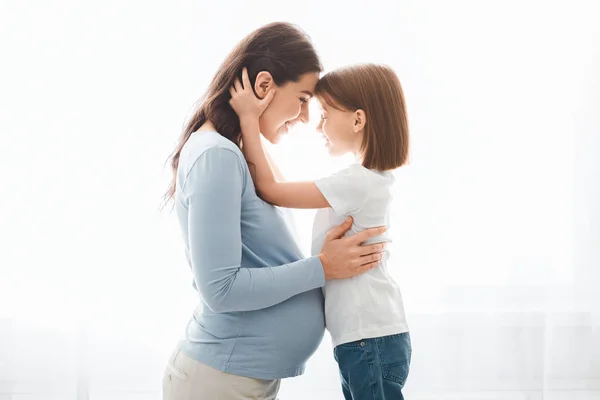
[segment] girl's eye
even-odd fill
[[[305,98],[300,98],[300,102],[304,104],[308,103],[308,100]]]

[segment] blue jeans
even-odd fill
[[[357,341],[338,345],[334,350],[334,355],[339,367],[343,393],[346,400],[404,400],[402,391],[408,375],[412,351],[409,332],[394,335]]]

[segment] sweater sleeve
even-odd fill
[[[241,218],[242,196],[244,185],[244,172],[241,157],[231,150],[218,147],[213,147],[205,151],[194,163],[185,180],[182,191],[184,201],[188,209],[188,234],[192,269],[197,289],[205,304],[214,312],[230,312],[255,310],[270,307],[300,293],[321,287],[325,284],[324,273],[320,259],[315,256],[275,267],[259,266],[255,268],[242,268]]]

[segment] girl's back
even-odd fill
[[[364,338],[385,336],[408,331],[400,289],[388,273],[388,262],[389,255],[388,250],[377,267],[361,275],[349,279],[328,281],[324,289],[326,324],[335,346]],[[319,254],[328,230],[342,222],[350,214],[355,222],[347,235],[353,234],[371,227],[382,226],[389,227],[389,206],[392,198],[391,189],[394,179],[392,172],[380,172],[368,169],[359,164],[353,165],[329,177],[323,178],[315,182],[330,203],[332,208],[318,209],[313,226],[312,254]],[[387,232],[380,236],[374,238],[369,242],[390,242]]]

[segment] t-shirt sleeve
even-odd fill
[[[361,165],[357,164],[351,166],[332,175],[315,181],[315,183],[321,192],[335,212],[340,215],[349,215],[355,213],[361,209],[365,203],[368,190],[368,182],[365,169]]]

